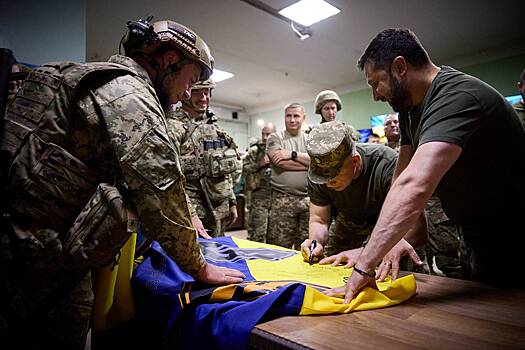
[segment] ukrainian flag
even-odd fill
[[[251,331],[255,325],[278,317],[296,315],[316,315],[342,313],[380,308],[396,305],[412,297],[416,291],[415,277],[411,275],[391,281],[377,283],[380,291],[366,287],[348,304],[343,304],[343,299],[330,297],[322,294],[323,290],[345,284],[351,269],[315,264],[311,266],[304,262],[299,252],[275,246],[229,237],[221,237],[210,240],[200,240],[201,249],[209,262],[221,266],[238,269],[246,275],[246,280],[241,284],[221,286],[211,286],[198,283],[189,275],[185,273],[171,260],[156,242],[148,251],[145,260],[136,270],[132,280],[137,314],[142,323],[168,347],[186,348],[193,347],[211,349],[247,349]]]

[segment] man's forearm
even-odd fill
[[[308,154],[306,153],[298,152],[297,155],[296,161],[301,164],[308,168],[310,163],[310,158]]]
[[[306,166],[296,161],[290,160],[282,160],[274,164],[281,168],[285,170],[294,171],[303,171],[308,170],[308,166]]]
[[[430,196],[432,192],[425,189],[424,184],[417,182],[414,176],[404,173],[398,179],[394,184],[386,198],[380,216],[374,229],[370,240],[363,251],[358,261],[360,269],[364,268],[371,272],[378,264],[382,258],[414,225],[423,211],[426,201]]]
[[[314,239],[322,245],[325,246],[328,240],[328,225],[323,223],[315,222],[310,222],[309,225],[309,238],[313,240]]]
[[[427,231],[427,225],[425,213],[423,210],[421,214],[418,218],[413,226],[406,234],[403,238],[414,247],[419,247],[423,246],[426,242],[428,238]]]

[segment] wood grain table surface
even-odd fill
[[[388,308],[356,312],[344,315],[284,317],[255,326],[250,339],[250,347],[260,349],[418,349],[525,349],[525,290],[503,290],[494,288],[475,282],[420,274],[416,274],[417,294],[405,303]]]

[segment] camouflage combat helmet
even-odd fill
[[[309,180],[316,184],[325,184],[337,176],[341,169],[346,158],[354,153],[355,146],[352,140],[348,126],[341,122],[337,121],[330,121],[322,124],[312,129],[306,141],[306,149],[311,159],[308,174]]]
[[[199,80],[203,81],[208,79],[211,75],[213,71],[214,61],[209,48],[202,38],[189,28],[170,20],[163,20],[150,24],[151,17],[146,20],[141,20],[134,22],[129,21],[127,25],[129,29],[122,42],[126,55],[130,55],[136,52],[141,52],[150,54],[165,44],[170,45],[179,50],[190,60],[198,62],[202,69],[201,75]]]
[[[210,89],[214,89],[216,86],[216,84],[214,80],[210,78],[204,81],[199,81],[192,86],[192,90],[204,89],[208,88]]]
[[[340,99],[338,95],[335,91],[329,90],[325,90],[320,92],[317,96],[315,100],[315,113],[317,114],[321,114],[321,110],[325,103],[329,101],[333,101],[335,102],[337,107],[337,111],[340,111],[342,108],[342,104]]]

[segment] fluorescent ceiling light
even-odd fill
[[[278,13],[304,26],[308,26],[332,16],[340,12],[340,10],[323,0],[302,0],[283,9]]]
[[[213,69],[213,73],[211,77],[216,83],[233,77],[235,75],[232,73],[228,72],[217,69]]]

